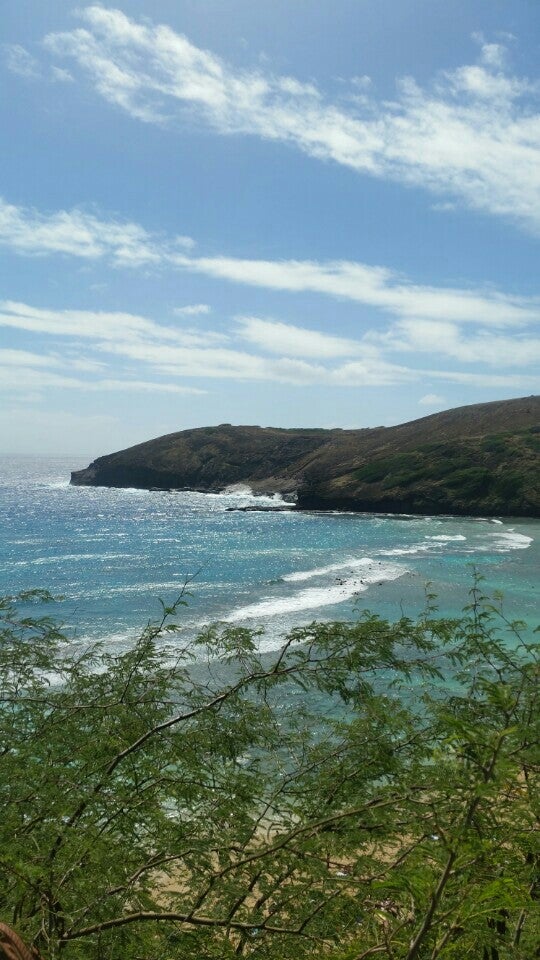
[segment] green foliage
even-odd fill
[[[493,488],[496,494],[505,500],[511,501],[513,497],[520,495],[524,485],[524,478],[522,474],[512,470],[509,470],[493,478]]]
[[[404,617],[393,624],[366,613],[353,623],[317,623],[292,631],[277,652],[259,653],[257,631],[212,627],[194,641],[182,643],[176,622],[185,598],[163,608],[160,622],[148,626],[131,649],[117,656],[99,645],[82,651],[51,619],[29,616],[30,595],[0,601],[0,917],[39,948],[45,960],[181,960],[246,956],[264,960],[312,957],[352,960],[374,956],[392,960],[531,959],[538,936],[538,845],[537,670],[533,648],[482,593],[477,580],[461,621],[438,620],[432,597],[417,623]]]
[[[419,444],[413,447],[410,438],[401,438],[407,442],[407,449],[394,452],[397,444],[387,441],[379,448],[369,448],[362,463],[356,458],[353,466],[346,471],[342,458],[338,460],[339,473],[326,481],[320,471],[312,484],[299,488],[299,505],[346,507],[348,502],[353,509],[402,509],[406,512],[448,512],[462,514],[502,514],[535,516],[539,507],[537,478],[540,443],[536,427],[516,428],[487,435],[463,432],[461,436]]]
[[[460,494],[465,497],[470,497],[479,496],[489,488],[491,478],[490,473],[486,468],[473,466],[463,469],[457,470],[453,470],[450,475],[446,480],[449,487],[454,488],[459,488]]]
[[[502,454],[506,452],[507,447],[507,443],[505,438],[501,436],[497,436],[484,438],[482,445],[483,449],[490,453],[497,454]]]
[[[383,489],[408,486],[426,481],[433,483],[441,483],[448,487],[451,496],[458,490],[461,497],[474,497],[486,492],[492,484],[492,473],[484,466],[471,464],[470,455],[465,451],[454,450],[450,452],[446,445],[429,445],[423,454],[415,452],[372,461],[355,471],[355,479],[365,483],[382,483]],[[521,477],[514,471],[514,489],[521,486]]]
[[[356,480],[367,483],[378,482],[382,480],[392,471],[398,469],[401,464],[401,459],[396,464],[396,457],[374,460],[366,463],[361,467],[354,471],[354,476]]]
[[[529,436],[525,438],[525,442],[527,446],[535,452],[538,453],[540,452],[540,437],[536,436]]]

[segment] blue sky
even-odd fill
[[[540,230],[540,15],[536,0],[331,0],[272,0],[125,0],[102,5],[5,0],[2,7],[0,201],[0,447],[5,452],[94,456],[179,429],[223,422],[289,426],[360,427],[401,422],[454,406],[538,392],[540,292],[538,261]]]

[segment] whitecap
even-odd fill
[[[207,493],[201,492],[199,495],[206,500],[221,502],[224,506],[233,505],[287,505],[292,506],[295,504],[285,500],[280,493],[267,494],[254,492],[249,485],[240,483],[228,485],[221,491],[217,493]]]
[[[394,580],[408,572],[406,568],[394,565],[381,565],[371,562],[371,567],[366,567],[361,578],[357,576],[328,586],[309,587],[287,596],[267,597],[262,600],[237,609],[222,619],[226,622],[235,622],[243,620],[274,616],[330,606],[347,601],[358,593],[366,591],[370,584]]]
[[[425,539],[442,542],[465,541],[467,538],[463,535],[440,535],[428,536],[426,535]]]
[[[239,496],[247,496],[251,497],[254,495],[252,489],[249,485],[241,483],[234,483],[226,486],[218,495]]]
[[[499,532],[489,535],[494,538],[493,549],[501,552],[505,552],[509,550],[526,549],[532,544],[533,538],[524,534],[516,533],[513,529],[506,532]]]
[[[379,555],[391,557],[396,556],[414,555],[428,552],[432,549],[432,545],[423,543],[415,546],[385,550],[378,550]]]
[[[280,580],[288,582],[300,582],[342,570],[352,569],[368,565],[373,564],[373,560],[367,557],[360,558],[352,558],[346,561],[332,564],[318,568],[314,568],[309,570],[293,572],[282,576]]]

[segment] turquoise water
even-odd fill
[[[426,581],[431,581],[442,614],[457,614],[466,602],[474,565],[485,577],[488,590],[503,590],[506,615],[533,623],[539,612],[535,593],[540,565],[540,521],[385,516],[320,513],[245,513],[228,511],[227,507],[273,502],[267,498],[253,498],[247,489],[219,495],[69,487],[69,471],[85,466],[89,460],[47,460],[28,458],[0,458],[0,594],[42,586],[64,597],[52,610],[81,640],[102,638],[112,647],[123,647],[148,620],[159,615],[158,596],[170,603],[188,576],[193,578],[188,608],[181,614],[183,631],[193,632],[204,623],[215,620],[267,628],[262,644],[275,647],[278,637],[291,626],[319,619],[350,619],[366,608],[387,617],[414,616],[422,607]]]

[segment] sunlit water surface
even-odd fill
[[[457,614],[466,602],[474,567],[485,577],[487,590],[503,592],[506,616],[534,623],[538,608],[535,593],[540,565],[540,522],[536,520],[384,516],[359,514],[230,512],[229,507],[274,503],[270,498],[254,498],[246,488],[219,495],[69,487],[69,472],[87,465],[87,460],[0,458],[0,592],[4,594],[41,586],[64,598],[52,610],[80,640],[101,638],[112,648],[123,648],[146,622],[159,614],[158,597],[170,602],[179,594],[186,579],[191,577],[189,605],[179,613],[186,637],[211,620],[266,628],[262,644],[271,649],[288,628],[317,619],[352,619],[365,607],[385,617],[414,616],[422,608],[426,583],[430,580],[442,614]]]

